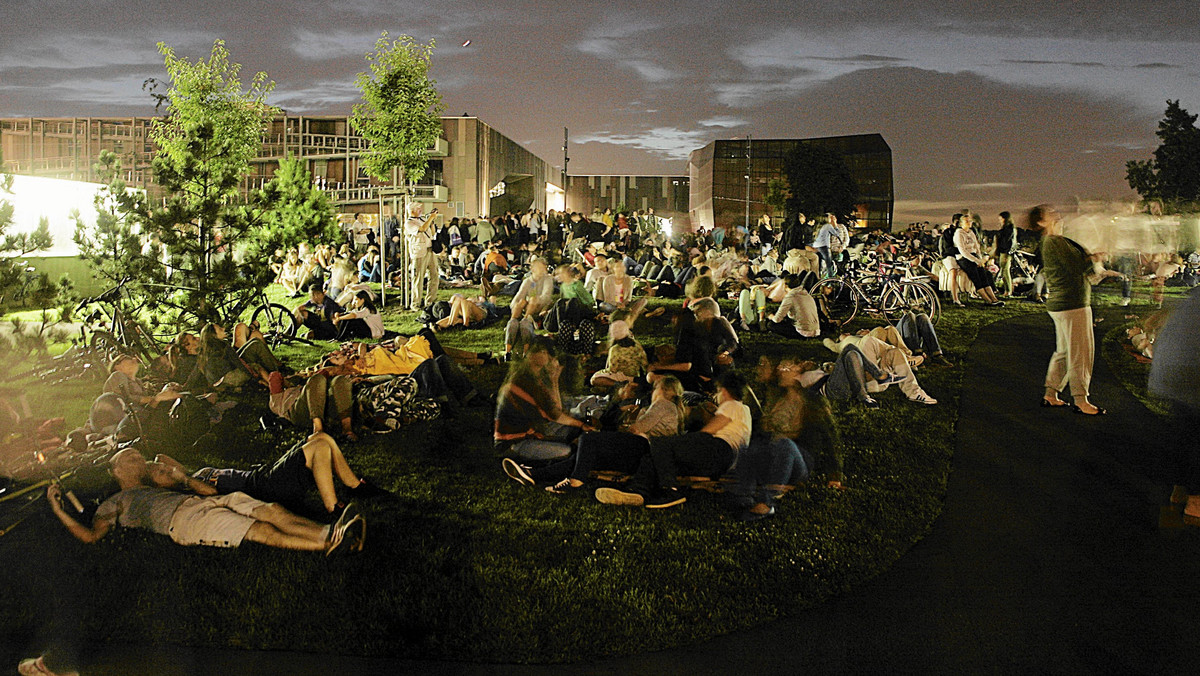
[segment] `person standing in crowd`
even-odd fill
[[[1045,381],[1045,391],[1041,407],[1060,407],[1069,405],[1058,397],[1063,388],[1069,383],[1074,403],[1070,404],[1075,412],[1084,415],[1104,415],[1106,411],[1090,402],[1088,397],[1094,358],[1094,342],[1090,275],[1094,268],[1094,263],[1102,258],[1102,253],[1090,253],[1081,245],[1061,235],[1061,217],[1051,206],[1043,204],[1035,207],[1029,212],[1028,227],[1041,237],[1040,248],[1049,294],[1045,304],[1055,327],[1057,347],[1050,360]]]
[[[999,219],[1001,226],[1000,230],[996,237],[996,250],[998,263],[1000,284],[1003,295],[1011,297],[1013,293],[1013,283],[1011,271],[1012,259],[1018,249],[1018,239],[1016,227],[1008,211],[1004,211],[999,213]]]
[[[423,206],[418,202],[413,202],[408,207],[409,217],[405,224],[404,229],[408,250],[411,280],[410,287],[409,310],[417,310],[430,306],[436,299],[439,283],[439,272],[437,258],[432,249],[432,225],[439,211],[435,207],[426,219],[421,218]]]

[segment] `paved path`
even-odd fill
[[[959,673],[1193,673],[1200,651],[1196,606],[1200,598],[1200,535],[1157,530],[1158,506],[1166,497],[1148,453],[1165,437],[1148,411],[1117,383],[1098,354],[1093,399],[1111,410],[1109,417],[1087,418],[1062,410],[1037,408],[1045,362],[1052,350],[1053,329],[1043,313],[985,327],[971,351],[967,366],[957,447],[944,510],[930,534],[884,575],[821,607],[769,625],[689,647],[591,664],[536,667],[399,662],[275,654],[175,650],[153,657],[143,649],[109,648],[91,673],[124,673],[121,662],[150,660],[153,673],[231,673],[282,674],[372,673],[637,674],[886,672]],[[1119,309],[1111,311],[1098,333],[1120,318]]]

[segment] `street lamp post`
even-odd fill
[[[751,136],[747,134],[746,141],[746,155],[747,165],[745,177],[746,181],[745,196],[745,221],[744,225],[746,233],[748,236],[750,225],[750,189],[752,164],[751,153]]]

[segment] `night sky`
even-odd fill
[[[272,101],[290,113],[345,114],[359,97],[352,80],[381,30],[437,42],[433,70],[450,114],[474,114],[558,167],[563,126],[571,128],[571,173],[684,174],[688,152],[716,138],[799,137],[881,132],[893,148],[898,224],[919,218],[943,220],[965,205],[987,214],[1046,201],[1134,196],[1124,181],[1124,161],[1148,157],[1157,143],[1153,132],[1169,97],[1200,113],[1200,11],[1194,2],[852,2],[676,2],[386,2],[379,0],[229,2],[225,0],[89,2],[7,0],[0,25],[0,116],[149,115],[154,110],[140,83],[165,74],[154,43],[165,40],[182,55],[206,58],[214,38],[224,39],[245,80],[262,69],[278,84]]]

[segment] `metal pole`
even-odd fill
[[[381,255],[380,257],[382,274],[380,294],[380,308],[386,307],[386,293],[387,279],[386,268],[387,262],[386,258],[383,254],[387,249],[384,238],[383,196],[382,191],[378,191],[379,209],[379,237],[378,241],[380,245]]]
[[[746,234],[748,237],[750,225],[750,188],[752,161],[751,158],[751,136],[747,134],[746,145],[746,157],[747,161],[745,199],[745,224]]]
[[[567,212],[567,205],[566,198],[567,194],[568,168],[569,159],[568,152],[568,128],[564,127],[564,140],[562,148],[563,152],[562,189],[564,192],[564,198],[563,211]]]

